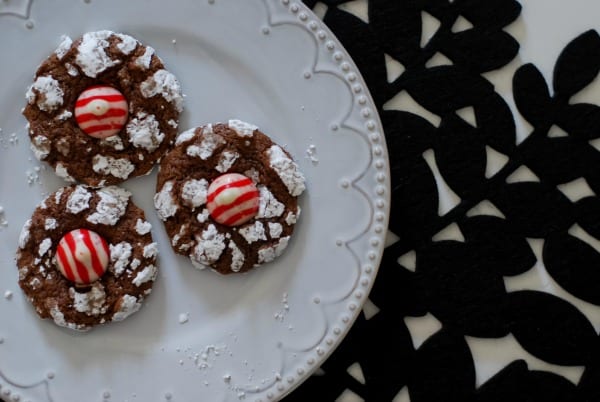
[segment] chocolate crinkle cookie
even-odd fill
[[[43,200],[23,227],[19,240],[17,259],[20,286],[40,317],[53,319],[57,325],[77,330],[86,330],[96,325],[124,319],[139,310],[145,297],[150,293],[157,274],[156,264],[158,249],[151,236],[151,224],[146,221],[144,212],[131,201],[129,192],[114,186],[96,189],[81,184],[60,189]]]
[[[157,181],[157,191],[154,202],[158,215],[164,223],[175,252],[189,257],[195,267],[201,269],[209,267],[222,274],[244,272],[280,256],[289,243],[300,212],[298,197],[305,189],[305,179],[289,153],[252,125],[238,120],[231,120],[226,124],[216,124],[192,129],[180,134],[173,149],[162,159]]]
[[[70,182],[78,181],[96,187],[120,183],[128,178],[148,174],[154,165],[165,153],[177,135],[178,119],[183,107],[183,99],[179,82],[165,67],[152,48],[127,35],[108,31],[88,32],[76,41],[64,36],[61,44],[39,67],[26,94],[27,104],[22,112],[28,121],[32,149],[38,159],[52,165],[57,175]]]

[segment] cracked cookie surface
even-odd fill
[[[151,224],[146,221],[144,212],[130,200],[131,194],[125,190],[114,186],[98,189],[82,185],[76,185],[60,189],[43,200],[23,227],[19,240],[17,259],[20,286],[40,317],[53,319],[57,325],[78,330],[86,330],[96,325],[114,321],[121,321],[139,309],[145,297],[150,293],[157,274],[157,261],[158,248],[151,235]],[[61,238],[68,233],[78,229],[92,230],[107,241],[110,255],[107,269],[103,276],[88,285],[78,285],[64,278],[56,264],[56,254]]]
[[[177,134],[179,115],[183,108],[183,98],[180,85],[175,76],[168,71],[152,47],[143,45],[131,36],[109,31],[87,32],[75,41],[65,36],[59,47],[39,67],[26,94],[27,103],[23,112],[29,123],[28,130],[32,149],[36,157],[52,166],[57,175],[70,182],[76,181],[98,187],[119,183],[129,178],[147,174],[168,149]],[[103,139],[95,138],[84,133],[76,121],[75,106],[79,95],[87,89],[99,85],[109,86],[121,92],[128,103],[128,119],[118,134]]]
[[[290,155],[255,126],[236,120],[231,120],[226,124],[210,124],[192,129],[180,134],[173,149],[162,159],[157,181],[157,191],[154,201],[157,212],[165,226],[175,252],[189,257],[196,268],[202,269],[209,267],[222,274],[245,272],[259,265],[272,261],[283,253],[289,242],[301,210],[298,204],[298,197],[305,189],[305,179]],[[238,226],[222,225],[212,218],[207,207],[208,188],[212,181],[225,173],[239,173],[251,179],[259,192],[259,207],[256,216],[247,222]]]

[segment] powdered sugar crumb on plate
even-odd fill
[[[0,146],[4,149],[8,149],[10,145],[11,146],[17,146],[19,143],[19,139],[18,134],[14,132],[12,133],[7,136],[2,132],[2,129],[0,129]]]
[[[290,309],[288,301],[288,292],[284,293],[283,294],[281,302],[281,306],[282,308],[274,314],[274,318],[278,321],[283,322],[286,316]]]
[[[179,316],[178,320],[179,324],[184,324],[188,322],[189,320],[189,312],[187,312],[179,314]]]
[[[309,159],[314,166],[318,165],[319,161],[318,157],[317,156],[317,150],[315,144],[310,144],[306,151],[306,155],[307,159]]]
[[[0,204],[0,229],[8,226],[8,222],[5,217],[5,213],[4,209]]]

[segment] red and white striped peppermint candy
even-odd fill
[[[82,131],[91,136],[97,138],[105,138],[113,136],[119,133],[126,123],[128,116],[128,105],[127,101],[121,92],[114,88],[109,86],[98,85],[90,87],[81,93],[76,101],[75,110],[75,117],[78,124]]]
[[[246,222],[256,216],[259,209],[259,192],[251,179],[241,174],[235,173],[228,173],[217,177],[210,185],[208,189],[207,202],[207,208],[212,218],[219,223],[230,226],[236,226]]]
[[[92,283],[98,279],[105,273],[109,263],[110,255],[108,244],[101,236],[94,232],[86,229],[76,229],[66,234],[60,241],[56,251],[56,263],[63,276],[69,280],[78,284],[88,284]]]

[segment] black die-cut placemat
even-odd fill
[[[571,40],[554,65],[553,82],[547,82],[533,63],[520,66],[513,75],[513,98],[519,113],[533,128],[524,140],[517,144],[515,115],[483,73],[502,68],[517,56],[520,44],[503,29],[520,17],[521,5],[514,0],[403,0],[364,0],[368,5],[368,23],[343,9],[344,0],[304,0],[305,4],[325,12],[323,18],[350,53],[365,78],[382,117],[390,158],[393,191],[389,229],[401,239],[387,248],[370,299],[380,309],[370,320],[361,315],[347,337],[319,371],[284,400],[288,402],[312,400],[334,401],[347,391],[368,402],[392,401],[401,391],[407,391],[403,400],[414,402],[466,401],[600,401],[600,359],[598,334],[588,319],[573,303],[550,293],[533,290],[507,291],[503,278],[526,274],[540,262],[558,286],[577,299],[600,307],[600,253],[593,246],[570,233],[575,224],[596,239],[600,239],[600,200],[596,195],[600,189],[600,153],[589,142],[600,137],[600,106],[574,102],[570,99],[595,80],[600,70],[600,36],[592,29]],[[511,334],[530,355],[555,366],[582,366],[583,374],[577,384],[554,372],[531,369],[524,360],[516,359],[477,387],[475,361],[465,337],[496,339]],[[384,109],[383,105],[404,90],[422,107],[440,118],[439,127],[416,113]],[[442,326],[416,348],[404,318],[432,315]],[[424,154],[431,151],[441,178],[460,199],[451,210],[439,215],[440,196],[434,173]],[[558,187],[576,180],[585,180],[591,191],[590,195],[573,202]],[[504,155],[508,160],[495,174],[486,177],[487,147]],[[421,35],[423,11],[439,21],[439,28],[423,47]],[[432,237],[454,224],[465,239],[432,241]],[[404,71],[391,82],[387,82],[386,56],[402,64]],[[525,165],[539,180],[516,182],[507,179]],[[499,212],[493,216],[468,213],[482,202],[491,203]],[[452,65],[428,67],[427,63],[438,51],[451,60]],[[464,107],[472,107],[476,126],[459,117],[456,112]],[[451,30],[458,18],[466,18],[473,27],[456,33]],[[412,252],[414,267],[402,266],[400,258]],[[536,257],[530,241],[543,240],[542,251]],[[359,364],[363,379],[351,374],[349,368]],[[565,132],[562,136],[550,135],[554,126]]]

